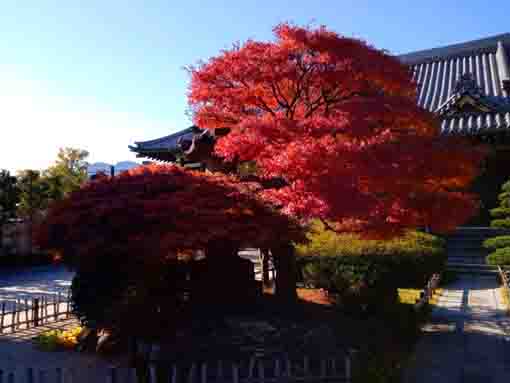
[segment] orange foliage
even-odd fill
[[[407,227],[428,226],[437,231],[446,231],[467,220],[477,209],[477,198],[464,191],[477,174],[483,152],[459,139],[438,139],[439,126],[434,116],[416,105],[416,86],[407,67],[400,63],[398,59],[359,40],[343,37],[323,27],[311,29],[282,24],[274,28],[275,42],[248,41],[190,69],[191,77],[189,100],[197,125],[211,129],[229,127],[231,132],[217,141],[215,153],[228,161],[255,161],[260,177],[284,179],[287,187],[264,191],[264,197],[282,206],[285,213],[304,218],[320,218],[334,223],[336,229],[382,236],[398,234]]]

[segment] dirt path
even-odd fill
[[[404,383],[505,383],[510,381],[510,318],[505,314],[496,277],[467,275],[444,289],[437,306],[433,312],[431,321],[424,329],[424,335],[417,346],[414,359],[403,380]]]

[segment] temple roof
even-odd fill
[[[509,65],[510,59],[510,33],[459,44],[410,53],[399,56],[402,61],[410,66],[413,73],[414,80],[418,83],[419,89],[417,102],[421,107],[434,112],[457,92],[456,86],[463,76],[467,74],[471,76],[483,96],[497,104],[509,104],[508,93],[504,88],[504,81],[510,81],[510,69]]]
[[[128,146],[130,150],[137,153],[137,157],[145,157],[157,160],[175,162],[180,151],[188,149],[191,145],[194,136],[198,133],[204,132],[202,130],[194,126],[188,128],[160,138],[146,141],[137,141],[132,145]]]

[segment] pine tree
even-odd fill
[[[484,243],[484,247],[492,251],[487,258],[487,263],[494,265],[510,265],[510,235],[501,235],[488,239]],[[492,217],[494,218],[491,223],[492,227],[500,229],[510,229],[510,181],[507,181],[502,187],[502,191],[498,198],[500,202],[499,207],[495,208],[490,211]]]

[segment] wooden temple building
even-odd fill
[[[473,187],[481,195],[482,211],[473,224],[487,224],[489,220],[488,209],[496,207],[500,185],[510,177],[510,33],[477,40],[400,55],[399,59],[409,67],[418,85],[418,105],[437,114],[441,121],[439,134],[444,136],[451,135],[460,135],[469,137],[472,142],[483,142],[492,146],[491,154],[485,163],[482,175]],[[191,127],[168,136],[148,141],[138,142],[128,148],[141,157],[161,161],[176,162],[189,167],[214,170],[222,166],[211,154],[216,136],[228,134],[228,130],[211,132],[195,127]]]

